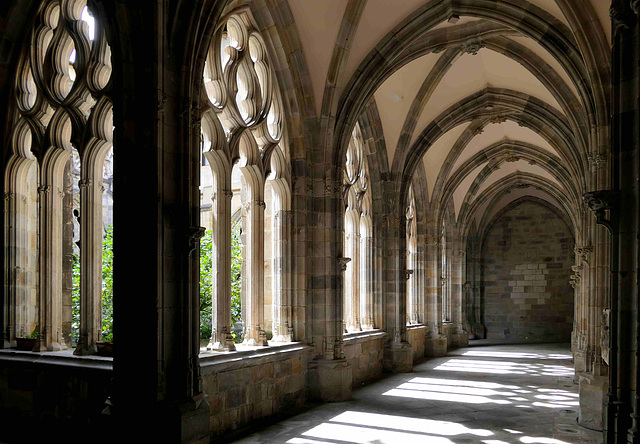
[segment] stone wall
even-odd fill
[[[568,283],[573,263],[573,238],[567,226],[551,209],[532,201],[526,201],[506,211],[496,220],[485,239],[483,251],[483,318],[487,333],[487,338],[504,339],[520,342],[559,341],[570,341],[572,326],[574,292]]]
[[[255,420],[273,415],[286,413],[302,406],[306,399],[306,373],[313,348],[300,345],[292,345],[269,349],[233,353],[201,358],[201,372],[204,392],[208,397],[210,405],[210,428],[212,436],[224,434],[248,425]]]
[[[112,365],[109,359],[96,357],[82,358],[82,365],[78,365],[80,358],[65,356],[52,358],[46,354],[28,352],[22,353],[4,349],[0,354],[0,415],[3,425],[0,429],[0,442],[49,441],[58,438],[68,441],[88,433],[95,434],[98,430],[103,438],[110,430],[110,417],[102,414],[110,393],[112,373]]]
[[[352,370],[352,386],[355,387],[377,378],[382,374],[383,366],[383,358],[384,344],[386,337],[386,332],[375,331],[377,332],[365,332],[349,335],[345,335],[344,342],[345,357]]]
[[[419,360],[425,358],[425,338],[427,331],[426,326],[420,325],[418,326],[412,326],[407,328],[407,341],[411,344],[413,351],[413,359],[414,363]]]

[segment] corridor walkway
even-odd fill
[[[413,373],[392,375],[354,391],[353,399],[347,402],[323,404],[234,442],[249,444],[260,443],[316,444],[339,443],[403,444],[416,443],[442,444],[449,443],[484,443],[488,444],[521,443],[559,444],[568,443],[600,443],[602,434],[582,428],[576,422],[578,407],[578,386],[573,383],[573,369],[568,344],[540,344],[536,345],[509,345],[475,346],[452,351],[444,358],[430,359],[415,366]]]

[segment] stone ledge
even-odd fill
[[[252,347],[252,350],[238,350],[230,352],[201,353],[199,357],[202,375],[243,368],[263,364],[267,362],[273,362],[288,359],[294,356],[299,355],[312,354],[314,347],[295,342],[282,345],[277,345],[266,347]]]
[[[407,330],[414,330],[425,329],[428,327],[424,324],[407,324]]]
[[[387,334],[385,331],[379,330],[370,330],[366,331],[349,333],[343,335],[343,339],[345,346],[349,343],[354,343],[363,342],[385,338],[386,338]]]
[[[113,370],[113,358],[94,355],[78,356],[72,354],[74,349],[56,352],[43,352],[21,351],[10,349],[0,349],[0,363],[30,363],[34,365],[50,365],[66,367],[83,368],[111,371]]]

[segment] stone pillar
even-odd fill
[[[273,341],[280,342],[291,342],[293,339],[293,329],[291,325],[292,313],[291,288],[291,258],[292,254],[291,243],[292,211],[281,210],[274,213],[274,219],[273,242],[274,242],[273,289],[274,300],[273,301]]]
[[[247,272],[245,278],[248,304],[245,321],[246,333],[243,344],[253,346],[268,346],[264,325],[264,218],[265,204],[261,197],[261,191],[252,189],[251,194],[255,193],[258,195],[251,198],[244,208],[247,215],[247,219],[246,267]]]
[[[433,223],[429,225],[425,248],[426,252],[425,267],[425,282],[426,292],[425,299],[426,307],[425,311],[426,313],[425,317],[428,328],[428,336],[425,340],[425,355],[432,357],[442,356],[446,355],[447,347],[447,339],[440,330],[442,317],[441,307],[439,303],[440,280],[439,269],[439,253],[440,247],[439,236]]]
[[[73,287],[73,238],[74,240],[73,225],[74,218],[73,211],[73,160],[71,157],[65,166],[64,179],[63,218],[63,253],[62,306],[62,335],[68,347],[72,347],[72,317],[73,303],[72,299]]]
[[[82,172],[83,178],[79,181],[80,195],[80,231],[81,235],[80,248],[80,267],[81,271],[80,284],[80,332],[78,345],[73,354],[80,355],[96,353],[96,341],[100,340],[101,334],[102,247],[102,178],[101,170],[99,175]],[[93,168],[89,165],[85,165],[85,170]]]
[[[363,330],[370,330],[376,328],[375,324],[374,315],[374,237],[368,236],[361,236],[360,249],[360,309],[361,325]]]
[[[0,345],[3,348],[8,348],[15,345],[15,333],[14,326],[16,323],[16,303],[17,283],[16,276],[17,248],[12,246],[17,246],[16,241],[17,236],[16,217],[16,201],[14,193],[5,193],[3,201],[4,205],[4,241],[5,245],[4,258],[4,292],[2,322],[2,341]]]
[[[211,214],[213,238],[212,277],[212,336],[206,349],[222,351],[232,351],[236,349],[231,332],[231,201],[233,194],[230,188],[230,179],[223,179],[227,175],[214,170],[214,192],[212,196],[212,210]]]
[[[345,314],[346,332],[352,332],[361,331],[360,318],[360,302],[359,304],[360,288],[359,282],[360,274],[360,235],[358,230],[359,224],[357,221],[354,225],[354,232],[349,233],[345,236],[346,248],[346,254],[352,259],[347,265],[347,269],[345,273]]]
[[[50,184],[45,181],[47,175],[44,172],[43,184],[38,189],[39,196],[40,232],[40,250],[39,283],[40,292],[39,307],[39,331],[36,345],[33,351],[55,351],[67,348],[62,336],[62,246],[62,203],[64,196],[62,189],[61,178],[55,178]]]

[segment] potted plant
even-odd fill
[[[16,346],[17,350],[28,351],[32,351],[35,347],[38,334],[37,327],[32,333],[24,337],[16,337]]]

